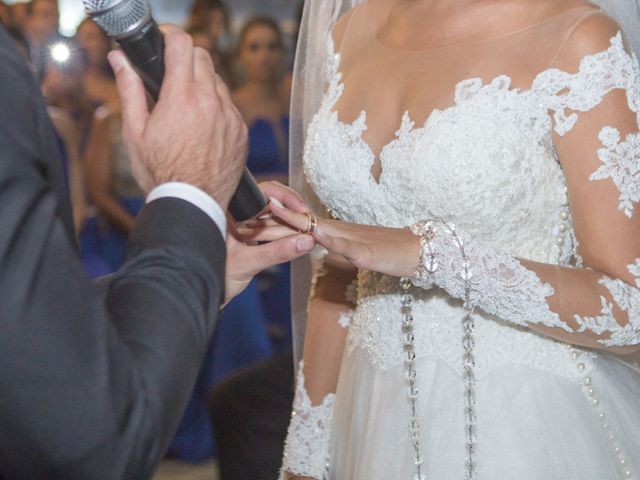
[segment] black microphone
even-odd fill
[[[164,38],[152,16],[147,0],[83,0],[86,12],[103,30],[119,44],[142,79],[150,95],[157,101],[165,72],[164,59]],[[267,205],[267,201],[246,166],[240,183],[229,205],[229,211],[236,221],[247,221],[262,212]]]

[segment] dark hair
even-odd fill
[[[276,35],[279,48],[284,50],[284,45],[282,32],[276,21],[272,18],[267,16],[258,16],[252,18],[245,23],[240,32],[238,39],[238,51],[240,51],[245,41],[248,34],[254,27],[263,26],[272,30]]]
[[[35,4],[39,1],[43,1],[41,0],[31,0],[25,4],[26,6],[26,12],[28,16],[32,16],[35,6]],[[51,1],[55,3],[57,8],[58,4],[57,0],[45,0],[47,1]]]
[[[206,30],[207,15],[211,12],[218,10],[222,12],[224,19],[225,27],[229,29],[229,13],[226,4],[221,0],[195,0],[190,11],[190,23],[187,28],[193,31],[202,30]]]

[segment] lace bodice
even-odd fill
[[[455,103],[446,109],[433,111],[422,126],[416,126],[406,112],[394,139],[383,147],[379,156],[382,172],[378,183],[370,172],[376,157],[362,137],[368,126],[365,111],[351,124],[340,121],[334,107],[344,91],[340,69],[340,56],[334,52],[333,39],[328,41],[327,91],[321,107],[309,126],[304,161],[305,174],[322,202],[339,218],[349,222],[402,228],[425,218],[441,218],[474,235],[476,240],[507,254],[540,262],[570,265],[576,250],[564,176],[553,143],[553,133],[565,135],[573,129],[580,112],[594,108],[611,89],[625,88],[638,78],[637,62],[625,52],[620,33],[612,38],[609,49],[583,58],[578,72],[572,75],[557,69],[546,69],[537,75],[528,90],[511,88],[511,78],[503,74],[486,83],[476,77],[455,84]],[[360,272],[359,304],[351,324],[350,348],[363,347],[375,365],[385,369],[402,361],[397,279],[388,280],[374,273]],[[499,366],[500,360],[530,363],[575,378],[575,369],[561,360],[572,350],[569,346],[484,316],[488,321],[478,323],[479,372]],[[440,290],[416,293],[416,337],[418,354],[438,354],[455,364],[459,359],[460,326],[459,321],[460,307]],[[628,189],[620,188],[620,208],[627,212],[638,195],[626,177]],[[603,164],[598,177],[618,177],[620,185],[625,182],[625,170]],[[601,136],[604,149],[618,149],[615,132]],[[629,105],[637,112],[638,99],[629,95]],[[482,343],[492,351],[482,354]]]

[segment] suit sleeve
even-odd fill
[[[51,135],[31,72],[12,50],[7,48],[8,38],[0,31],[0,306],[0,478],[41,479],[149,479],[173,435],[189,397],[215,325],[224,285],[225,243],[219,231],[209,216],[185,201],[167,198],[152,202],[143,209],[131,238],[126,265],[114,278],[105,296],[87,279],[61,217],[60,198],[49,173],[54,158],[43,158],[42,138]]]

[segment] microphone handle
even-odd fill
[[[151,20],[137,32],[125,38],[117,39],[118,43],[140,76],[147,90],[153,99],[157,101],[159,96],[163,78],[165,73],[164,56],[164,38],[155,21]],[[241,222],[253,218],[263,211],[267,205],[267,201],[249,170],[245,167],[244,171],[237,189],[232,198],[229,205],[229,211],[236,221]]]

